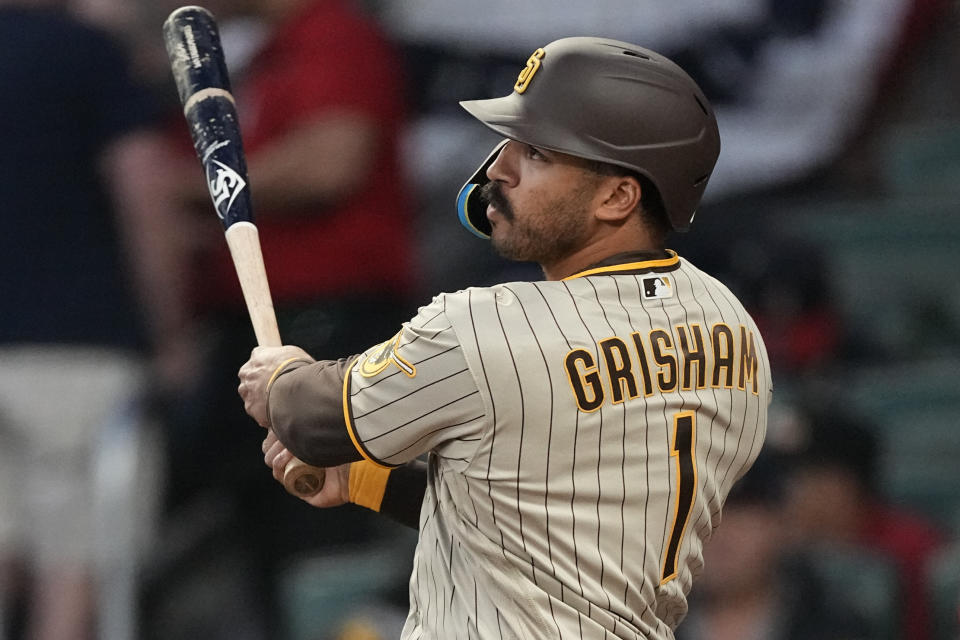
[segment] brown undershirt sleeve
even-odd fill
[[[289,451],[308,464],[321,467],[329,467],[363,459],[348,434],[343,411],[343,380],[354,358],[309,363],[304,361],[292,361],[275,374],[268,391],[268,412],[274,433]]]
[[[343,403],[343,381],[354,358],[335,361],[318,361],[292,360],[280,366],[268,386],[268,411],[274,433],[289,451],[305,462],[320,467],[329,467],[351,462],[349,481],[349,501],[379,512],[404,525],[417,529],[427,481],[427,465],[419,460],[392,469],[364,460],[350,438],[344,416]]]

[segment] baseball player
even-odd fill
[[[718,522],[725,495],[756,458],[764,439],[772,379],[764,344],[752,319],[726,287],[663,246],[669,230],[687,230],[720,150],[712,108],[694,82],[676,64],[651,51],[619,41],[580,37],[561,39],[533,52],[507,97],[460,103],[470,114],[505,137],[461,191],[457,204],[462,223],[506,257],[540,263],[545,281],[509,283],[439,295],[391,338],[355,357],[318,361],[297,347],[257,348],[240,372],[240,391],[249,415],[275,432],[264,443],[265,460],[279,479],[291,455],[328,469],[325,487],[307,502],[321,508],[353,501],[420,528],[410,588],[410,610],[402,638],[670,638],[687,611],[686,595],[702,565],[702,546]]]

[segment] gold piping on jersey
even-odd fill
[[[706,389],[733,389],[735,377],[740,390],[759,394],[759,361],[753,332],[743,324],[739,326],[739,343],[735,338],[735,331],[725,323],[715,323],[707,332],[697,323],[676,325],[670,330],[661,327],[653,328],[645,338],[640,332],[631,332],[629,341],[614,335],[598,341],[594,350],[580,347],[569,351],[564,358],[563,365],[578,408],[585,413],[595,412],[606,402],[617,404],[640,397],[641,384],[644,397],[650,397],[654,392],[665,393]]]
[[[390,465],[380,461],[372,456],[360,440],[356,432],[350,404],[349,400],[350,396],[351,378],[353,370],[361,360],[361,356],[357,356],[347,370],[344,377],[342,397],[344,420],[350,438],[357,451],[364,459],[377,466],[387,469],[391,469],[400,465]]]
[[[598,267],[585,270],[561,279],[568,280],[594,275],[606,275],[627,274],[644,273],[657,270],[671,271],[679,267],[680,258],[676,252],[668,249],[667,252],[671,256],[666,258]]]

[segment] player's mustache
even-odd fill
[[[508,220],[513,220],[514,214],[512,207],[503,192],[502,187],[497,181],[491,181],[481,187],[480,195],[484,202],[491,204]]]

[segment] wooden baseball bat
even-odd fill
[[[225,229],[225,235],[258,343],[262,346],[281,346],[281,342],[265,269],[257,230],[254,221],[241,134],[215,17],[207,10],[198,6],[184,6],[172,12],[163,25],[164,40],[180,98],[197,154],[202,164],[215,209]],[[325,471],[294,458],[284,469],[283,484],[289,493],[302,497],[312,496],[322,489]]]

